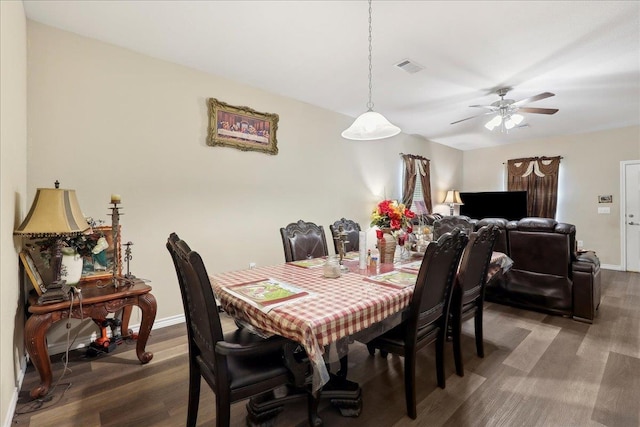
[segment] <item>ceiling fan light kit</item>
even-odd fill
[[[400,128],[392,124],[381,114],[373,111],[372,92],[372,13],[371,0],[369,0],[369,57],[368,55],[369,66],[368,83],[369,81],[368,96],[368,104],[367,102],[368,111],[360,115],[349,128],[342,132],[342,137],[346,139],[355,140],[375,140],[387,138],[397,135],[401,132]]]
[[[559,109],[522,107],[523,105],[532,102],[554,96],[554,93],[546,92],[518,101],[503,98],[511,88],[502,88],[497,90],[497,94],[501,97],[501,99],[489,105],[472,105],[471,107],[485,108],[491,110],[485,113],[460,120],[450,123],[454,124],[477,117],[492,114],[496,115],[484,125],[487,130],[492,131],[498,126],[501,132],[507,132],[516,127],[524,127],[529,125],[521,124],[525,117],[518,112],[550,115],[556,113]]]

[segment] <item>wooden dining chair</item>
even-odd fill
[[[291,223],[280,229],[285,257],[285,262],[290,262],[319,257],[328,256],[328,249],[325,235],[324,228],[313,223],[300,220],[295,223]]]
[[[461,328],[462,322],[472,317],[474,318],[476,350],[479,357],[484,357],[483,334],[483,320],[484,290],[487,279],[487,273],[496,240],[500,231],[497,226],[492,224],[482,227],[472,235],[463,253],[453,291],[451,306],[451,326],[456,372],[459,376],[464,376],[464,371],[461,350]]]
[[[187,327],[189,358],[189,394],[186,426],[190,427],[196,425],[199,404],[201,377],[209,384],[216,397],[216,427],[229,426],[231,403],[268,392],[276,388],[293,382],[293,375],[284,362],[284,346],[298,347],[296,343],[279,336],[264,339],[244,329],[239,329],[224,334],[209,278],[201,257],[173,232],[168,239],[167,246],[173,260],[177,275],[183,302]],[[315,420],[317,412],[317,400],[310,395],[309,400],[309,418]],[[275,411],[283,410],[280,405]]]
[[[433,239],[436,240],[442,235],[456,228],[460,228],[466,232],[469,237],[475,228],[474,225],[475,220],[473,220],[467,216],[461,215],[456,215],[454,216],[447,216],[436,219],[433,223]]]
[[[345,243],[345,252],[358,251],[359,249],[359,233],[361,229],[360,225],[356,222],[352,220],[342,218],[329,226],[332,237],[336,237],[337,233],[342,225],[343,231],[347,233],[347,243]],[[338,240],[333,238],[335,253],[339,255],[339,244]]]
[[[404,357],[405,392],[407,412],[412,419],[416,419],[416,388],[415,367],[417,351],[435,341],[436,345],[436,364],[437,382],[440,388],[445,388],[444,363],[444,347],[449,318],[451,292],[462,252],[468,241],[467,235],[456,228],[428,246],[419,271],[409,308],[409,318],[398,326],[366,343],[371,356],[378,348],[384,358],[389,352]]]

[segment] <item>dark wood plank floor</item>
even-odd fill
[[[446,353],[447,385],[445,391],[436,386],[433,347],[421,350],[418,361],[418,420],[412,421],[405,414],[402,359],[394,355],[386,359],[368,356],[365,345],[354,343],[349,358],[349,378],[362,384],[364,404],[360,418],[343,418],[328,402],[321,405],[320,414],[327,426],[406,426],[640,426],[640,274],[603,271],[603,293],[600,313],[592,326],[565,318],[488,303],[485,309],[485,359],[475,356],[471,321],[465,324],[464,349],[466,374],[462,379],[454,374],[450,342]],[[83,426],[184,426],[186,417],[188,371],[185,325],[177,325],[153,331],[147,348],[155,354],[152,362],[143,366],[137,361],[134,345],[124,344],[108,356],[87,360],[81,351],[73,351],[67,371],[47,402],[28,402],[28,392],[39,380],[32,366],[28,368],[14,420],[16,426],[46,427]],[[306,405],[301,402],[288,405],[277,421],[276,426],[306,426]],[[203,383],[198,425],[214,425],[215,413],[213,392]],[[232,406],[232,426],[245,426],[245,401]],[[55,382],[64,370],[61,355],[53,356]],[[234,324],[227,318],[228,328]]]

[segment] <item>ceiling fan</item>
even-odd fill
[[[496,114],[491,120],[484,125],[487,129],[492,130],[499,126],[502,133],[516,127],[529,126],[525,124],[521,124],[524,118],[520,113],[531,113],[552,115],[556,113],[559,109],[544,108],[524,107],[523,105],[554,96],[556,95],[547,91],[534,96],[517,101],[510,99],[503,99],[511,88],[501,88],[496,91],[501,99],[489,105],[475,105],[469,106],[489,109],[490,111],[450,123],[455,124],[477,117],[492,114]]]

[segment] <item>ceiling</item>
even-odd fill
[[[542,138],[640,125],[640,1],[426,1],[374,0],[373,5],[373,107],[405,132],[462,150],[501,145]],[[368,8],[367,1],[32,1],[23,1],[29,19],[233,80],[353,117],[366,111],[368,87]],[[491,116],[485,116],[450,125],[455,121],[487,111],[469,105],[486,105],[499,99],[494,90],[503,87],[513,87],[506,98],[518,100],[548,91],[557,95],[527,106],[560,109],[555,115],[525,114],[526,127],[512,130],[507,134],[483,128]],[[412,75],[394,65],[408,58],[425,68]]]

